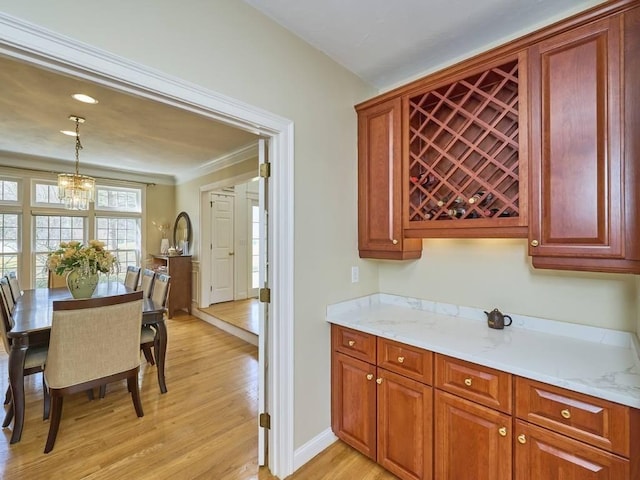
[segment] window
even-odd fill
[[[141,190],[137,188],[111,187],[97,186],[96,191],[96,196],[95,209],[102,211],[134,212],[139,213],[142,211],[141,198]]]
[[[111,217],[96,217],[96,239],[105,243],[107,249],[111,251],[116,257],[119,263],[119,271],[118,276],[120,280],[124,281],[124,277],[128,266],[136,266],[140,264],[141,239],[140,228],[140,218],[119,217],[115,218]]]
[[[58,197],[58,189],[57,184],[36,182],[34,185],[34,205],[39,205],[51,207],[58,207],[63,206],[63,202]]]
[[[18,262],[20,251],[20,215],[16,214],[0,214],[0,275],[3,276],[12,271],[18,271]]]
[[[74,240],[82,242],[86,242],[85,228],[86,230],[86,218],[84,217],[53,215],[36,215],[34,218],[34,242],[35,266],[34,276],[36,288],[47,287],[48,274],[46,266],[47,257],[49,252],[58,248],[60,242],[65,241],[66,242]]]

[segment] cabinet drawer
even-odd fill
[[[604,400],[534,381],[517,377],[516,382],[516,416],[531,423],[547,428],[598,447],[629,457],[630,448],[629,444],[630,408]]]
[[[422,349],[387,339],[382,338],[378,338],[377,349],[378,366],[413,379],[425,384],[432,385],[433,381],[433,353]]]
[[[436,387],[470,400],[506,413],[512,413],[512,378],[510,374],[468,362],[441,355],[436,355]]]
[[[351,356],[373,364],[376,362],[376,336],[354,330],[349,328],[336,325],[332,325],[332,346],[333,350],[338,351]]]

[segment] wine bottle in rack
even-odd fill
[[[453,218],[460,218],[464,216],[466,212],[466,209],[461,207],[455,207],[457,208],[452,208],[447,211],[448,215]]]
[[[437,201],[437,205],[440,207],[446,206],[445,205],[449,202],[450,196],[448,195]],[[455,207],[463,204],[464,203],[464,199],[462,197],[458,196],[452,202],[452,207],[455,208]]]
[[[493,193],[487,193],[483,190],[478,190],[473,196],[468,199],[468,203],[472,205],[477,204],[481,206],[486,205],[493,199]]]
[[[417,185],[420,185],[424,187],[429,187],[435,184],[436,182],[435,176],[432,174],[427,172],[423,172],[420,176],[411,176],[410,179],[411,182]]]
[[[425,219],[429,220],[437,218],[436,217],[438,212],[434,208],[431,209],[425,213]]]

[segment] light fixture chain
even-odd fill
[[[75,164],[76,170],[76,176],[80,175],[79,174],[79,150],[83,148],[81,142],[80,143],[79,126],[79,119],[77,116],[75,120],[76,126],[76,137],[75,152],[76,166]]]

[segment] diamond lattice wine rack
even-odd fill
[[[408,236],[449,236],[443,229],[475,229],[474,236],[526,236],[526,220],[522,210],[526,205],[525,178],[521,178],[523,145],[519,135],[523,118],[518,106],[524,103],[519,87],[518,58],[451,83],[408,98],[408,171],[408,219],[405,224]]]

